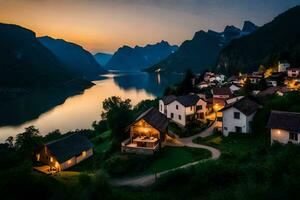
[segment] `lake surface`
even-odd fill
[[[15,136],[19,133],[23,132],[24,128],[33,125],[39,129],[42,135],[44,135],[58,128],[62,132],[66,132],[72,130],[90,128],[93,121],[98,121],[101,119],[102,105],[103,100],[111,96],[118,96],[123,99],[128,98],[132,100],[132,104],[135,105],[139,102],[146,99],[153,99],[162,96],[164,89],[168,86],[179,82],[183,77],[179,75],[172,75],[164,76],[157,74],[150,74],[137,72],[135,73],[113,73],[105,75],[102,80],[94,81],[96,85],[86,90],[81,94],[69,97],[58,105],[50,108],[47,107],[47,111],[40,113],[36,116],[32,117],[35,119],[16,125],[5,126],[0,127],[0,142],[2,142],[9,136]],[[33,103],[29,109],[30,112],[36,106],[47,104],[47,101],[36,100],[38,95],[36,93],[32,99],[26,99],[26,102],[39,102],[37,103]],[[21,119],[21,115],[30,114],[28,111],[25,103],[21,102],[22,106],[11,106],[18,111],[20,109],[25,111],[19,113]],[[56,98],[52,94],[50,98]],[[20,112],[12,112],[16,114]]]

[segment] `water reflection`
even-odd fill
[[[97,84],[91,88],[86,90],[81,94],[70,97],[65,100],[65,98],[61,98],[58,94],[53,94],[43,91],[41,94],[37,93],[30,97],[16,102],[16,105],[10,106],[8,110],[4,115],[2,111],[0,119],[1,124],[13,124],[13,126],[4,126],[0,127],[0,142],[5,140],[9,136],[14,136],[23,131],[25,127],[33,125],[40,129],[41,134],[45,134],[55,129],[59,129],[63,132],[76,129],[86,128],[90,128],[93,121],[99,120],[102,110],[102,102],[105,98],[116,95],[122,98],[130,98],[134,105],[145,99],[152,99],[163,94],[165,87],[180,80],[180,76],[161,77],[159,82],[156,74],[149,75],[145,73],[131,73],[129,74],[110,74],[106,75],[106,79],[93,82]],[[52,95],[52,99],[48,97]],[[26,122],[21,121],[26,119]],[[9,117],[10,122],[7,121]]]

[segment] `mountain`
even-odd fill
[[[46,36],[45,37],[41,37],[37,39],[46,47],[71,71],[77,74],[81,77],[89,79],[95,79],[100,74],[102,74],[106,72],[97,62],[91,53],[86,50],[82,47],[76,44],[60,39],[54,39],[50,37]]]
[[[101,66],[105,66],[111,58],[112,56],[112,54],[103,53],[99,52],[101,53],[96,53],[94,56],[96,60]]]
[[[61,84],[73,79],[74,77],[71,73],[67,71],[62,63],[57,59],[55,55],[38,41],[34,32],[32,31],[16,25],[4,24],[0,23],[0,92],[5,88],[27,88],[46,87]]]
[[[114,54],[110,60],[106,65],[105,67],[108,69],[118,70],[125,71],[139,71],[148,67],[156,63],[157,63],[171,54],[176,51],[178,47],[175,45],[171,46],[168,42],[164,41],[160,42],[152,45],[150,44],[143,47],[135,46],[137,47],[132,48],[128,46],[124,46],[118,49]]]
[[[296,6],[278,16],[272,21],[259,28],[253,33],[247,36],[234,40],[226,47],[221,52],[217,63],[216,70],[228,74],[234,74],[240,72],[250,72],[258,69],[259,65],[263,65],[267,67],[276,65],[280,59],[286,59],[290,61],[292,65],[296,67],[300,66],[300,6]],[[245,29],[252,30],[251,25],[247,25]]]
[[[184,72],[188,69],[191,69],[195,72],[201,72],[214,66],[217,60],[219,54],[222,49],[232,40],[249,34],[255,31],[257,27],[253,23],[246,21],[243,26],[243,30],[238,29],[234,26],[226,26],[223,32],[217,32],[210,30],[206,31],[208,32],[202,31],[196,32],[194,36],[191,40],[184,41],[177,51],[169,56],[165,59],[149,68],[145,71],[153,72],[159,69],[162,72]]]

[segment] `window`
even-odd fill
[[[162,105],[161,104],[160,109],[162,112],[163,110]]]
[[[190,108],[191,112],[193,109],[192,105]]]
[[[174,116],[174,113],[171,113],[171,117],[173,120]]]
[[[53,162],[53,157],[50,157],[50,162]]]
[[[178,105],[176,105],[176,109],[178,110]]]
[[[37,161],[40,161],[40,154],[36,154],[36,157]]]
[[[240,113],[238,112],[234,112],[234,119],[240,119]]]
[[[202,105],[197,105],[196,109],[198,110],[202,110]]]
[[[86,151],[83,151],[82,154],[83,157],[85,157],[87,153]]]
[[[229,129],[227,127],[223,127],[225,128],[223,129],[227,131]]]
[[[292,132],[290,132],[289,135],[289,140],[298,141],[298,133]]]
[[[235,128],[235,132],[237,133],[241,133],[242,132],[242,128],[237,126]]]
[[[181,115],[178,115],[178,119],[181,120]]]

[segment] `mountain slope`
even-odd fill
[[[228,74],[232,74],[240,72],[250,72],[258,69],[259,65],[264,64],[266,67],[271,66],[275,66],[280,59],[288,59],[294,67],[300,66],[300,6],[297,6],[276,17],[273,21],[263,26],[253,33],[242,38],[234,40],[226,47],[222,51],[219,57],[216,70]]]
[[[20,87],[24,88],[41,87],[51,86],[59,84],[69,80],[73,78],[72,74],[67,71],[59,60],[46,48],[37,40],[34,32],[16,25],[4,24],[0,23],[0,85],[2,88],[9,87]]]
[[[141,47],[137,46],[134,48],[132,48],[128,46],[124,46],[118,49],[117,51],[106,65],[105,67],[108,69],[120,70],[125,71],[138,71],[150,66],[156,63],[165,58],[177,50],[178,47],[176,45],[172,46],[167,42],[165,41],[161,41],[161,42],[156,44],[150,45],[146,45],[145,47]]]
[[[252,23],[247,20],[244,24],[243,31],[233,26],[226,26],[223,32],[219,33],[214,31],[209,30],[208,32],[202,31],[196,32],[192,40],[188,40],[182,43],[182,44],[176,52],[168,57],[162,61],[154,65],[145,71],[152,72],[158,69],[162,72],[184,72],[188,69],[191,69],[195,72],[201,72],[214,66],[216,62],[221,49],[225,46],[232,40],[248,34],[256,30],[256,26]]]
[[[69,70],[77,74],[81,77],[87,78],[90,79],[96,78],[99,74],[107,72],[96,62],[96,61],[92,54],[80,46],[76,44],[65,41],[61,39],[54,39],[50,37],[46,36],[45,37],[41,37],[37,39],[46,47],[63,63],[67,66]]]
[[[99,52],[101,53],[96,53],[94,56],[96,60],[101,66],[105,66],[111,58],[112,56],[112,54],[103,53]]]

